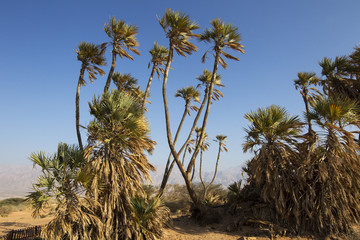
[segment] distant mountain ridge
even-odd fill
[[[41,173],[40,168],[34,168],[30,165],[0,165],[0,200],[3,199],[13,197],[25,197],[31,190],[32,185],[36,180]],[[214,184],[221,184],[226,187],[230,184],[243,178],[241,166],[238,166],[227,169],[218,171]],[[156,166],[156,171],[150,173],[153,183],[153,185],[160,185],[161,183],[165,167],[163,166]],[[179,170],[175,166],[168,183],[171,184],[184,184],[184,181]],[[204,172],[203,177],[206,182],[208,182],[212,179],[213,173],[209,172]],[[195,174],[194,182],[200,182],[199,176]]]

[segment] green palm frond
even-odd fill
[[[135,216],[138,226],[141,239],[159,239],[162,234],[162,230],[163,226],[169,222],[170,218],[170,212],[168,208],[161,203],[161,199],[157,196],[158,197],[148,198],[139,196],[135,196],[135,197],[131,199],[131,204],[134,211]]]
[[[200,98],[199,100],[200,94],[200,93],[196,88],[192,86],[187,86],[189,87],[182,88],[177,90],[176,94],[175,92],[175,97],[180,97],[184,99],[185,100],[185,104],[186,110],[188,115],[190,115],[190,110],[198,111],[198,109],[194,104],[193,106],[192,101],[196,101],[196,102],[200,103]]]
[[[149,62],[148,66],[149,68],[151,63],[152,63],[155,70],[160,81],[160,75],[163,74],[164,70],[161,66],[165,66],[168,58],[169,50],[165,47],[157,44],[159,43],[155,42],[154,47],[148,52],[150,53],[152,57],[151,62]]]
[[[237,51],[244,54],[244,45],[240,44],[241,36],[238,32],[238,28],[230,24],[228,24],[217,18],[211,21],[212,27],[205,30],[200,36],[200,41],[205,41],[205,42],[213,44],[213,52],[218,53],[228,59],[239,61],[240,59],[229,54],[222,50],[225,48],[228,48],[232,50]],[[223,58],[220,55],[220,63],[224,69],[227,65]],[[205,62],[207,51],[203,56],[202,61]]]
[[[91,83],[96,79],[96,75],[99,74],[102,76],[106,73],[100,68],[97,66],[105,66],[106,64],[103,48],[102,50],[101,46],[100,46],[85,42],[81,42],[78,47],[79,48],[75,50],[77,54],[77,59],[82,62],[82,66],[88,73],[89,78]],[[86,83],[84,79],[81,79],[81,84],[85,86]]]
[[[320,80],[316,75],[314,72],[299,72],[298,75],[298,79],[294,80],[294,84],[296,89],[300,89],[299,88],[303,89],[307,88],[311,85],[316,85]]]
[[[203,74],[197,77],[197,81],[198,80],[201,82],[196,87],[205,86],[205,91],[208,91],[208,89],[210,86],[211,82],[212,74],[213,73],[206,69],[203,72]],[[218,100],[223,96],[222,92],[218,89],[214,88],[216,89],[213,89],[213,95],[212,99],[214,100]],[[214,85],[218,87],[224,87],[224,86],[221,82],[221,75],[217,73],[214,81]]]
[[[255,146],[260,146],[266,143],[270,144],[283,141],[289,142],[293,142],[293,137],[297,135],[301,130],[303,124],[302,123],[297,116],[290,117],[286,110],[287,109],[274,105],[272,105],[263,109],[260,108],[256,111],[252,111],[246,114],[245,113],[245,117],[251,124],[245,130],[247,134],[246,138],[246,142],[243,146],[244,151],[253,150]]]
[[[354,125],[359,126],[360,121],[358,113],[359,111],[359,107],[358,102],[339,96],[341,97],[332,97],[328,98],[324,97],[314,100],[311,104],[312,106],[312,110],[309,115],[309,118],[314,120],[322,127],[330,128],[336,125],[338,125],[342,128],[350,125]]]
[[[141,53],[135,48],[139,46],[136,36],[138,32],[138,27],[133,25],[126,24],[123,20],[116,20],[115,17],[112,17],[109,23],[105,24],[104,30],[108,36],[111,40],[110,44],[113,46],[112,51],[116,53],[121,58],[125,57],[129,59],[133,60],[133,57],[127,53],[124,49],[125,48],[138,55]]]
[[[191,37],[198,37],[198,34],[193,33],[193,31],[199,28],[199,25],[194,22],[192,22],[189,16],[183,13],[169,9],[167,9],[165,13],[162,17],[158,16],[159,23],[165,32],[167,37],[170,41],[170,45],[172,45],[179,56],[180,55],[186,57],[186,54],[192,54],[192,52],[197,51],[197,47],[189,41]]]

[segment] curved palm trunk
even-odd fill
[[[205,196],[206,185],[202,177],[202,167],[203,157],[203,153],[200,149],[200,160],[199,171],[199,175],[201,183],[203,187],[203,199],[205,199],[205,198],[206,194]]]
[[[170,42],[169,53],[168,62],[167,60],[166,68],[164,73],[164,77],[162,89],[164,107],[165,111],[166,129],[167,134],[167,138],[170,149],[173,156],[185,181],[188,192],[190,197],[194,204],[197,208],[202,209],[202,204],[199,200],[194,190],[189,174],[187,174],[183,166],[180,161],[178,153],[176,151],[172,140],[170,128],[170,123],[168,105],[166,93],[167,82],[168,76],[169,71],[173,56],[174,45]]]
[[[186,172],[190,172],[194,164],[195,164],[195,160],[197,156],[200,149],[200,147],[203,143],[206,129],[207,121],[212,101],[213,91],[219,62],[220,56],[220,48],[216,53],[213,70],[210,86],[207,102],[207,106],[204,115],[202,126],[202,130],[201,132],[199,141],[195,148],[194,153],[191,159]]]
[[[85,70],[85,66],[83,64],[80,71],[80,74],[77,86],[76,97],[76,129],[79,146],[81,150],[82,151],[83,151],[83,147],[80,130],[80,126],[79,121],[80,117],[79,108],[79,98],[81,86],[81,82],[83,82],[83,79]]]
[[[171,151],[168,157],[167,163],[163,177],[163,178],[159,191],[160,196],[162,195],[165,188],[168,180],[173,168],[175,162],[174,159],[171,163],[171,166],[170,164],[172,153],[171,155]],[[181,120],[176,133],[174,141],[174,145],[175,145],[179,134],[186,116],[187,114],[188,107],[188,103],[186,103],[184,112]],[[168,166],[170,165],[170,167]]]
[[[155,63],[154,62],[150,77],[149,78],[148,82],[144,95],[144,99],[142,104],[143,110],[145,107],[147,98],[150,88],[153,77],[153,76],[155,72],[156,67],[157,67]]]
[[[187,147],[193,133],[195,129],[199,118],[206,103],[209,91],[208,92],[208,87],[206,87],[205,92],[204,98],[198,111],[193,123],[192,127],[190,131],[187,139],[183,145],[180,149],[178,153],[179,156],[185,148],[185,150],[184,155],[182,160],[182,164],[184,167],[184,161]],[[164,182],[165,177],[164,176],[163,181],[159,190],[159,194],[162,195],[165,188],[168,180],[172,171],[173,167],[175,163],[175,160],[173,160],[167,172],[168,172],[167,177],[166,175],[166,179]],[[168,164],[166,168],[167,170],[168,166]]]
[[[221,149],[221,143],[220,141],[218,151],[217,160],[215,168],[215,171],[212,179],[208,185],[206,187],[205,183],[202,178],[200,178],[203,186],[203,197],[205,200],[205,198],[207,194],[207,192],[209,188],[213,183],[216,178],[217,173],[218,169],[218,165],[220,157]],[[202,153],[201,151],[201,155],[200,170],[200,177],[201,175],[201,171],[202,157]]]
[[[108,77],[104,88],[104,93],[107,92],[108,92],[111,82],[112,75],[113,75],[116,64],[116,52],[114,50],[116,49],[113,49],[112,54],[112,62],[111,67],[109,71]]]

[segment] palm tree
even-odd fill
[[[107,92],[109,89],[112,77],[116,64],[116,60],[117,54],[121,58],[127,58],[133,60],[133,56],[129,55],[126,49],[138,55],[140,55],[139,51],[135,48],[140,44],[137,42],[136,35],[138,31],[137,26],[131,25],[126,24],[123,20],[116,20],[114,16],[107,25],[104,26],[104,30],[108,36],[112,40],[103,44],[103,47],[110,45],[112,46],[112,62],[111,67],[109,71],[108,77],[104,88],[104,92]]]
[[[99,209],[99,204],[91,198],[81,196],[82,190],[86,184],[87,178],[84,173],[85,162],[83,157],[83,153],[76,145],[68,145],[64,143],[59,143],[57,153],[48,156],[44,152],[34,153],[30,154],[30,159],[33,163],[41,168],[42,174],[33,186],[34,192],[31,192],[28,196],[32,203],[34,209],[33,216],[41,216],[41,212],[51,199],[56,201],[55,217],[46,226],[41,233],[44,239],[94,239],[98,238],[102,231],[102,224],[95,211]]]
[[[320,127],[320,132],[317,136],[317,141],[313,143],[312,151],[308,154],[312,158],[304,158],[303,167],[299,169],[300,181],[307,187],[302,191],[300,201],[303,199],[302,211],[304,215],[303,219],[311,219],[308,227],[312,230],[323,234],[336,233],[340,232],[345,233],[351,231],[351,225],[360,220],[360,159],[359,155],[360,149],[359,145],[355,142],[353,134],[347,130],[349,126],[359,126],[358,102],[339,96],[338,97],[320,98],[311,103],[312,109],[309,116]],[[336,211],[328,211],[333,208]]]
[[[89,123],[88,130],[89,136],[88,140],[89,144],[85,152],[85,157],[91,166],[88,170],[94,175],[91,187],[91,195],[103,205],[102,216],[105,226],[108,230],[105,234],[104,239],[136,239],[138,235],[138,227],[132,209],[131,198],[142,193],[142,179],[146,180],[150,180],[149,171],[155,169],[148,161],[145,152],[151,153],[154,148],[155,142],[149,138],[149,127],[144,115],[140,102],[130,95],[115,90],[110,93],[106,91],[101,98],[95,98],[89,106],[91,115],[94,115],[94,120]]]
[[[76,97],[76,126],[77,136],[80,148],[83,152],[83,146],[81,138],[79,121],[80,117],[79,106],[79,98],[81,85],[85,86],[86,82],[84,79],[84,74],[87,70],[91,84],[95,80],[98,73],[102,76],[105,72],[98,66],[103,66],[106,64],[104,56],[104,51],[101,47],[90,43],[83,42],[79,44],[78,49],[76,49],[77,59],[82,63],[80,71],[80,74],[77,86]]]
[[[257,186],[261,188],[263,201],[270,203],[281,217],[285,217],[290,213],[287,208],[286,204],[292,196],[295,187],[292,183],[293,175],[295,173],[294,166],[294,159],[298,156],[294,146],[296,143],[296,137],[301,130],[302,124],[297,116],[291,117],[284,108],[272,105],[263,109],[261,107],[256,111],[251,111],[244,116],[251,123],[245,131],[247,132],[246,141],[243,145],[244,152],[252,151],[255,155],[249,165],[249,169],[252,174],[252,178],[255,182]]]
[[[209,88],[209,93],[207,102],[207,106],[205,111],[202,126],[202,133],[200,137],[200,141],[194,152],[192,159],[190,161],[193,165],[201,144],[203,140],[206,129],[207,121],[213,96],[215,82],[217,73],[218,66],[219,62],[224,69],[228,66],[222,57],[223,56],[226,58],[238,61],[241,60],[229,54],[224,51],[225,48],[229,48],[235,51],[239,52],[244,53],[244,46],[240,44],[241,38],[238,32],[238,28],[230,24],[225,23],[217,18],[211,21],[212,28],[206,29],[200,36],[200,41],[203,41],[214,44],[212,48],[212,51],[215,57],[211,80]],[[203,62],[204,62],[208,51],[203,55]]]
[[[309,95],[309,87],[310,85],[315,84],[315,85],[319,82],[319,78],[317,78],[315,73],[311,72],[299,72],[298,75],[298,79],[293,81],[296,89],[300,89],[300,93],[301,93],[304,103],[305,103],[306,115],[307,117],[309,114],[309,99],[311,102],[312,98],[311,99]],[[309,127],[308,132],[309,134],[313,133],[312,127],[310,119],[306,117],[308,124]]]
[[[192,200],[196,206],[200,206],[201,204],[197,197],[191,182],[189,174],[186,173],[185,170],[180,161],[179,155],[176,151],[171,134],[167,95],[166,89],[167,85],[168,75],[173,58],[173,54],[174,50],[180,55],[186,57],[186,54],[190,54],[197,50],[196,46],[189,41],[191,37],[196,37],[198,36],[192,32],[200,27],[197,24],[191,21],[189,16],[185,14],[173,11],[168,9],[163,17],[158,16],[158,21],[165,32],[167,37],[169,40],[169,52],[165,69],[163,79],[162,92],[163,96],[163,100],[165,112],[166,127],[167,137],[168,143],[172,154],[180,170],[184,179],[190,196]]]
[[[152,57],[151,62],[149,62],[148,68],[152,62],[153,67],[149,78],[147,86],[145,91],[143,103],[143,108],[145,108],[146,101],[149,94],[150,88],[154,73],[156,72],[159,79],[160,81],[160,74],[164,74],[164,69],[160,67],[165,65],[169,52],[167,48],[163,46],[159,46],[157,42],[155,42],[154,47],[148,52],[150,53]]]

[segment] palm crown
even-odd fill
[[[91,84],[96,78],[95,74],[96,76],[98,73],[102,76],[105,72],[98,66],[102,66],[106,65],[104,54],[104,50],[99,46],[89,43],[85,42],[81,42],[78,47],[79,48],[75,50],[77,54],[77,59],[82,62],[82,64],[85,69],[88,73]],[[80,79],[82,85],[86,84],[84,78]]]
[[[322,97],[312,102],[312,110],[309,115],[309,118],[316,121],[319,126],[329,128],[333,128],[338,123],[340,127],[344,127],[348,125],[358,125],[358,127],[360,123],[358,113],[359,109],[358,104],[356,101],[341,97],[332,97],[328,98]]]
[[[263,109],[259,108],[256,112],[252,111],[244,116],[252,124],[245,130],[248,135],[246,138],[246,142],[243,146],[245,153],[248,149],[253,150],[257,146],[261,146],[264,144],[271,144],[276,142],[287,141],[291,141],[293,137],[297,135],[300,131],[302,126],[301,122],[297,116],[290,117],[285,108],[282,108],[278,106],[272,105]]]
[[[109,44],[113,45],[113,50],[117,54],[122,58],[125,57],[129,59],[133,60],[132,56],[129,55],[124,49],[124,47],[134,53],[140,55],[139,51],[135,47],[139,46],[139,43],[137,41],[136,35],[138,32],[137,26],[131,25],[126,24],[123,20],[116,20],[114,16],[107,25],[104,26],[104,30],[109,37],[113,41],[105,44]]]
[[[313,72],[299,72],[298,75],[298,79],[293,81],[296,89],[300,89],[298,88],[304,89],[308,87],[313,84],[317,84],[319,80],[319,78],[317,78],[315,73]]]
[[[189,42],[190,37],[198,37],[198,35],[192,32],[200,27],[196,23],[191,21],[189,16],[183,13],[177,11],[173,11],[170,9],[168,9],[162,18],[158,15],[158,20],[161,26],[166,33],[167,37],[170,41],[170,45],[172,45],[175,49],[175,50],[179,55],[186,56],[186,54],[191,54],[192,52],[197,50],[197,47],[193,44]]]
[[[225,68],[228,66],[221,56],[222,54],[226,58],[239,61],[240,59],[229,54],[223,51],[224,48],[229,48],[233,50],[238,51],[244,54],[244,49],[243,51],[244,46],[240,44],[241,38],[240,33],[237,32],[238,28],[230,24],[225,23],[217,18],[211,21],[212,28],[206,29],[200,36],[200,41],[204,41],[210,43],[214,43],[213,51],[220,54],[220,64]],[[207,52],[203,56],[203,63],[205,60]]]
[[[205,69],[203,72],[203,74],[196,78],[200,81],[200,82],[201,83],[196,86],[199,87],[202,85],[204,85],[206,89],[204,90],[207,91],[210,86],[211,82],[212,74],[209,70]],[[219,100],[223,95],[221,91],[217,89],[213,89],[213,95],[212,99],[215,100]],[[224,87],[223,83],[222,85],[221,82],[221,75],[217,73],[213,84],[219,87]]]
[[[159,43],[155,42],[154,47],[148,52],[150,53],[152,57],[151,62],[149,62],[148,68],[150,65],[152,63],[155,68],[157,74],[160,81],[160,73],[163,73],[163,69],[158,66],[160,65],[165,66],[165,64],[167,60],[169,51],[166,47],[157,44]]]
[[[185,101],[186,107],[188,107],[193,110],[197,111],[198,109],[197,107],[192,105],[191,102],[191,101],[195,101],[200,103],[200,98],[199,100],[200,95],[199,91],[194,87],[193,86],[189,86],[189,87],[178,89],[175,95],[175,97],[180,97],[184,99]],[[190,110],[188,109],[187,111],[190,116]]]

